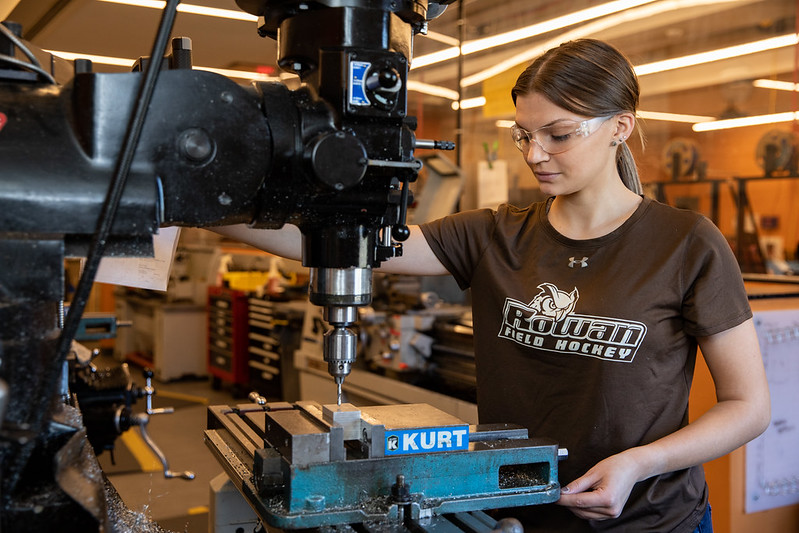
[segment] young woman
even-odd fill
[[[563,494],[557,504],[511,510],[529,532],[712,532],[703,463],[732,451],[763,432],[769,423],[769,396],[751,312],[737,263],[725,239],[711,222],[697,214],[668,207],[643,196],[634,163],[625,141],[633,133],[639,87],[627,58],[606,43],[587,39],[565,43],[539,57],[520,77],[512,91],[517,113],[512,135],[548,201],[521,208],[510,206],[459,213],[412,229],[403,256],[384,263],[383,271],[417,275],[452,274],[461,287],[472,290],[475,345],[480,423],[509,422],[525,425],[533,436],[550,437],[569,450],[569,457],[558,465]],[[718,402],[702,416],[688,425],[688,399],[698,345],[714,378]],[[224,233],[278,254],[298,258],[300,246],[297,228],[261,232],[233,226]]]

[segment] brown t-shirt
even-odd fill
[[[627,449],[654,441],[687,424],[689,391],[695,364],[697,336],[711,335],[738,325],[752,316],[737,263],[724,237],[708,219],[691,211],[677,210],[645,197],[637,210],[620,228],[600,238],[578,241],[561,236],[546,220],[547,203],[537,203],[523,209],[505,205],[495,211],[486,209],[460,213],[423,225],[421,230],[438,258],[461,286],[472,290],[479,422],[507,422],[525,425],[532,436],[550,437],[569,450],[569,458],[559,463],[559,477],[563,486],[582,475],[600,460]],[[689,469],[656,476],[636,485],[619,519],[596,522],[582,521],[562,507],[547,505],[515,510],[511,515],[523,518],[527,530],[553,532],[606,531],[640,533],[693,532],[707,506],[707,490],[701,465]]]

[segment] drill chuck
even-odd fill
[[[351,373],[351,367],[355,360],[356,356],[356,336],[353,331],[345,327],[339,326],[335,326],[334,328],[325,333],[323,342],[324,358],[327,361],[329,374],[339,383]]]

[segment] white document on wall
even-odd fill
[[[771,423],[763,434],[746,445],[746,491],[745,512],[751,513],[799,503],[799,309],[764,311],[755,313],[754,319],[769,384],[771,397]]]
[[[101,261],[94,281],[99,282],[138,288],[163,291],[167,290],[172,262],[174,257],[180,231],[179,227],[160,228],[158,234],[153,235],[154,257],[132,257],[128,258],[104,257]]]
[[[490,208],[494,209],[501,204],[508,202],[508,172],[507,161],[501,160],[497,160],[490,162],[483,160],[478,162],[477,185],[477,208]]]

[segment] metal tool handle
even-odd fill
[[[191,471],[176,472],[171,470],[165,455],[159,447],[152,439],[147,429],[147,426],[152,415],[174,413],[174,407],[157,408],[153,408],[152,399],[155,394],[155,389],[152,384],[153,372],[149,369],[145,369],[144,374],[146,383],[143,392],[146,403],[146,413],[139,413],[132,417],[132,425],[138,426],[143,439],[148,446],[158,458],[162,466],[165,478],[172,478],[179,477],[187,480],[191,480],[195,478],[195,473]]]
[[[133,417],[132,424],[138,426],[143,439],[157,457],[162,465],[164,476],[166,478],[175,478],[177,477],[188,480],[193,480],[196,474],[192,471],[177,472],[170,469],[166,456],[152,439],[149,434],[147,427],[150,417],[147,413],[139,413]]]

